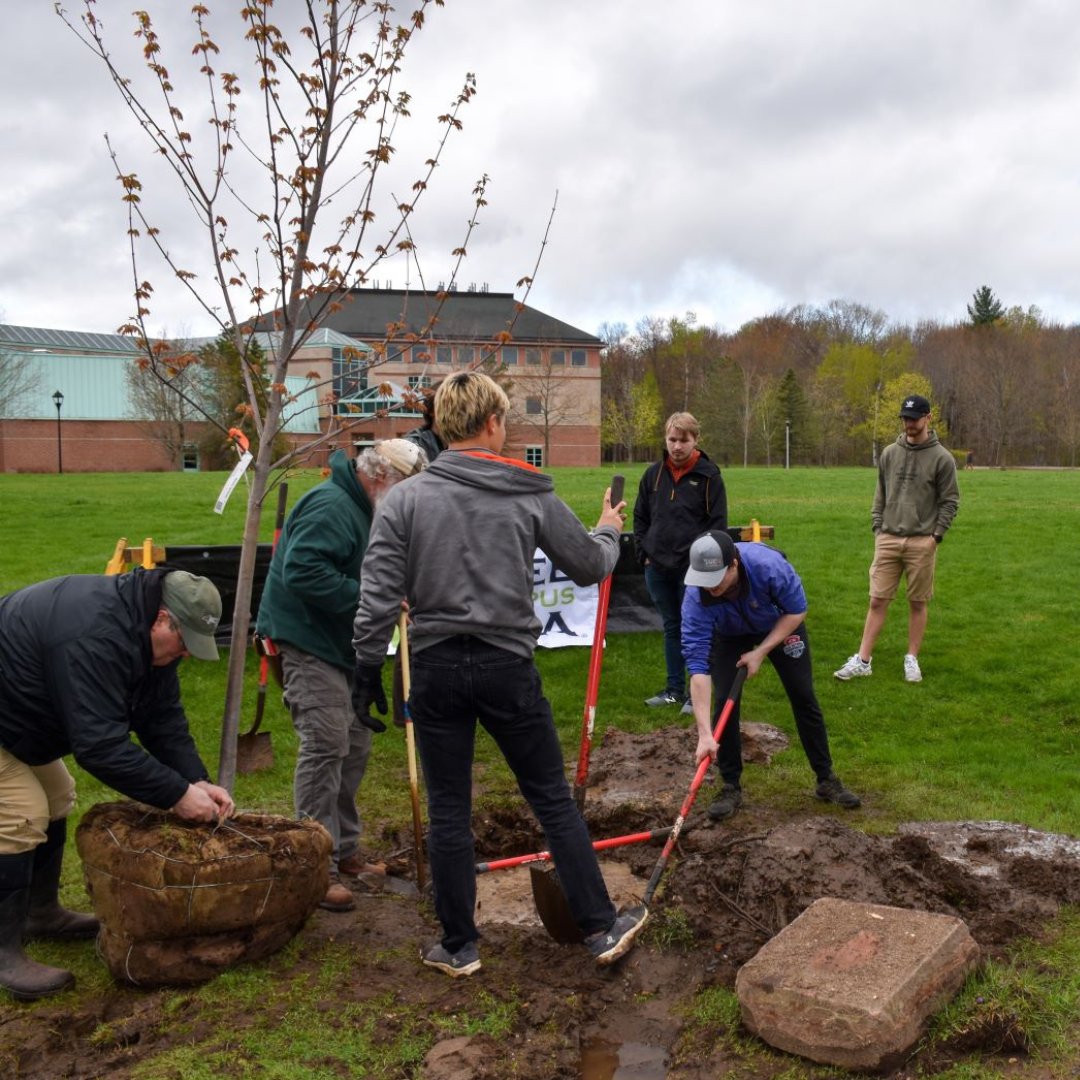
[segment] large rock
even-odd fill
[[[771,1045],[818,1062],[866,1072],[885,1070],[897,1064],[921,1037],[928,1019],[954,996],[979,959],[979,950],[962,919],[895,907],[825,898],[817,900],[741,968],[735,983],[745,1026]]]
[[[88,891],[101,925],[97,948],[115,977],[140,986],[183,985],[204,981],[236,963],[260,959],[282,947],[298,932],[326,893],[332,840],[319,823],[260,814],[242,814],[217,826],[184,823],[165,812],[134,803],[106,803],[93,806],[83,817],[75,835]]]

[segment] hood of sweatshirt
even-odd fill
[[[927,440],[923,443],[915,445],[908,442],[905,433],[900,433],[896,440],[897,444],[907,451],[912,452],[918,452],[939,445],[939,440],[937,434],[931,431]]]
[[[448,478],[465,486],[507,494],[542,494],[555,490],[552,478],[520,460],[504,457],[482,450],[446,450],[426,469],[427,473]]]

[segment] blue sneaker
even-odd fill
[[[594,934],[586,938],[585,943],[600,967],[610,965],[630,950],[638,933],[642,930],[648,919],[648,910],[643,904],[629,909],[619,916],[607,931]]]
[[[437,969],[454,978],[472,975],[482,967],[476,943],[468,942],[452,955],[440,944],[433,945],[422,957],[422,962],[426,965]]]

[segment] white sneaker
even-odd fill
[[[922,682],[922,673],[916,656],[911,654],[906,654],[904,658],[904,673],[905,681],[912,683]]]
[[[863,661],[857,652],[845,662],[842,667],[834,672],[834,677],[842,681],[847,681],[856,677],[872,675],[872,658],[868,661]]]

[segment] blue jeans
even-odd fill
[[[685,667],[681,646],[681,610],[684,592],[683,573],[662,570],[650,564],[644,567],[646,585],[650,596],[662,620],[664,636],[664,647],[666,670],[666,689],[681,699],[685,694]]]
[[[521,791],[541,824],[571,911],[585,935],[610,929],[616,914],[606,888],[586,825],[573,799],[565,774],[564,762],[549,703],[543,695],[540,676],[531,660],[468,636],[457,636],[413,653],[409,704],[427,790],[429,817],[429,852],[436,912],[443,928],[442,946],[451,954],[479,936],[474,919],[476,900],[475,856],[472,829],[472,770],[477,720],[493,738],[514,773]]]

